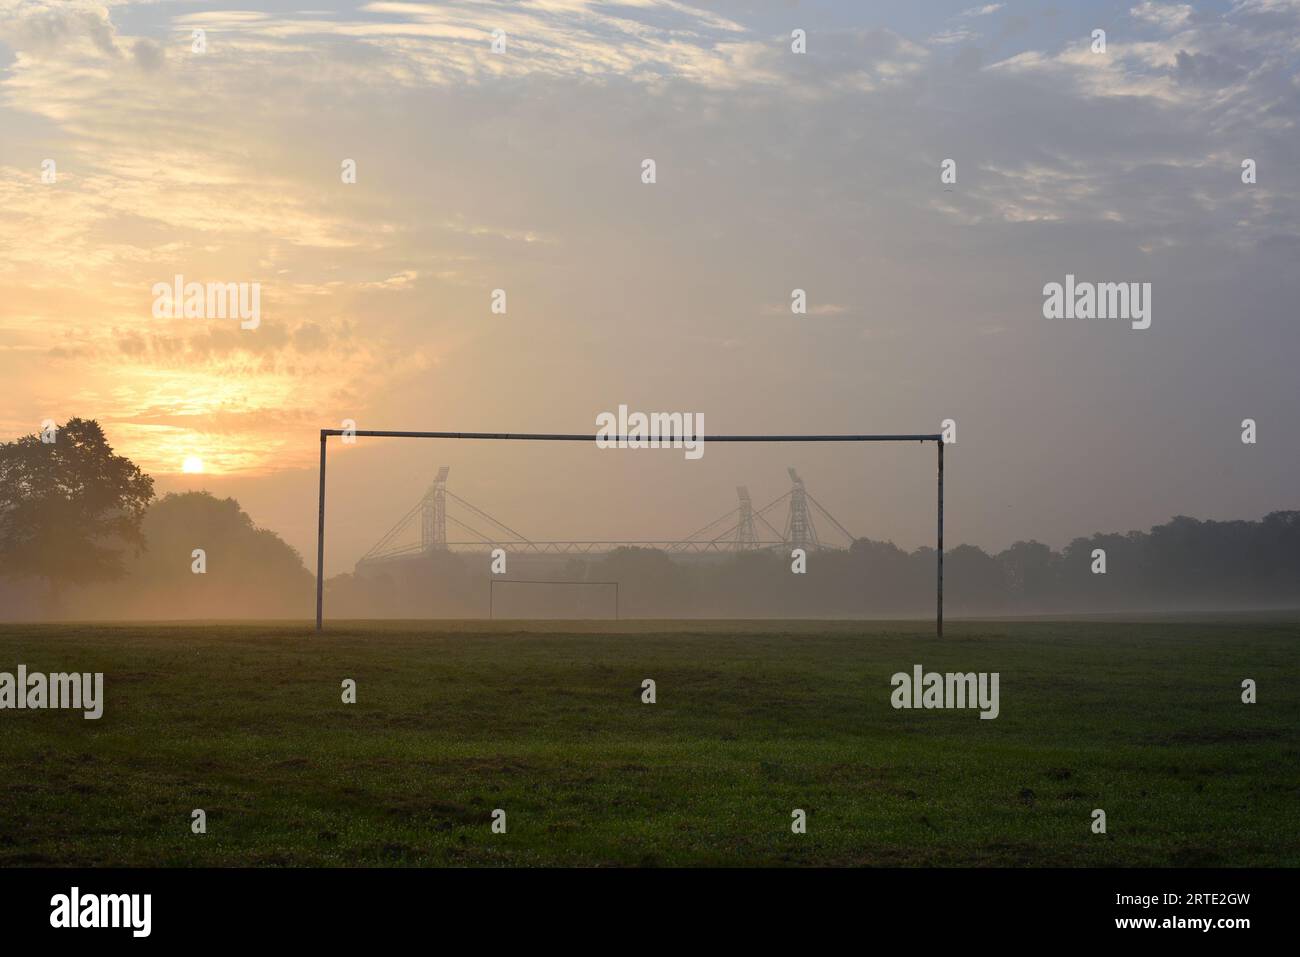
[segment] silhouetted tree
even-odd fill
[[[1003,568],[996,559],[975,546],[961,544],[945,555],[945,604],[955,613],[991,613],[1003,607],[1006,601],[1006,591]]]
[[[1018,541],[996,557],[1004,569],[1007,590],[1014,607],[1023,611],[1040,611],[1049,606],[1055,597],[1055,568],[1058,559],[1048,546],[1036,541]]]
[[[219,499],[205,491],[166,494],[149,508],[141,525],[149,550],[128,564],[129,576],[119,591],[121,600],[143,613],[180,617],[213,617],[226,615],[236,608],[240,616],[307,616],[314,582],[297,551],[269,530],[257,527],[233,498]],[[194,549],[204,551],[204,573],[196,574],[194,570]]]
[[[128,459],[113,453],[98,422],[72,417],[46,444],[37,433],[0,444],[0,574],[19,579],[42,578],[49,582],[57,609],[63,586],[111,580],[124,574],[123,553],[132,545],[137,552],[145,545],[140,523],[153,494],[153,481]]]
[[[871,609],[879,613],[889,613],[917,607],[913,597],[917,587],[913,581],[915,577],[909,555],[891,542],[880,542],[862,538],[854,541],[850,548],[850,559],[861,585],[863,611]]]
[[[682,566],[676,563],[665,553],[657,549],[638,547],[620,547],[609,553],[596,567],[600,579],[620,582],[620,602],[627,617],[661,615],[658,609],[674,603],[680,608],[690,601],[689,585],[691,576]]]

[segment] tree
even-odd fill
[[[1010,599],[1017,611],[1042,611],[1050,607],[1055,597],[1055,573],[1058,556],[1045,544],[1035,541],[1018,541],[995,557],[1004,569]]]
[[[599,580],[616,581],[620,583],[620,605],[624,616],[645,616],[661,613],[660,609],[687,608],[691,600],[691,575],[689,570],[676,563],[664,552],[654,548],[638,547],[618,547],[606,555],[593,570]]]
[[[850,562],[855,571],[861,602],[859,606],[863,614],[903,613],[925,607],[921,593],[924,587],[914,573],[916,569],[909,555],[893,543],[858,538],[850,546]]]
[[[945,600],[954,613],[988,613],[1001,610],[1005,603],[1006,588],[1003,568],[996,559],[977,547],[963,544],[951,550],[945,558]]]
[[[45,578],[50,584],[57,604],[62,585],[112,580],[123,575],[123,552],[133,545],[137,554],[145,547],[140,523],[153,494],[153,480],[128,459],[113,453],[98,422],[74,417],[55,433],[55,441],[46,443],[36,433],[0,445],[0,574],[15,578]]]
[[[127,563],[128,577],[101,600],[110,605],[114,600],[132,617],[223,617],[235,611],[245,617],[301,616],[310,605],[313,584],[298,552],[268,529],[259,528],[233,498],[220,499],[203,490],[166,494],[147,509],[141,526],[149,551]],[[202,575],[196,572],[196,548],[203,551]]]

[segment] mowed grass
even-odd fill
[[[71,712],[0,711],[0,865],[452,865],[1293,866],[1300,862],[1300,629],[1294,623],[1222,620],[1206,622],[961,622],[940,641],[920,622],[332,623],[324,637],[285,624],[0,625],[0,671],[104,671],[106,712],[98,722]],[[999,671],[1001,716],[979,721],[976,711],[893,710],[889,676],[917,663],[932,671]],[[1241,703],[1241,680],[1258,681],[1259,704]],[[340,702],[344,678],[358,682],[357,704]],[[190,833],[194,808],[207,811],[207,834]],[[1107,813],[1108,833],[1090,833],[1093,808]],[[794,808],[807,811],[807,834],[790,832]],[[644,678],[657,681],[657,704],[640,701]],[[507,833],[491,833],[494,808],[507,811]]]

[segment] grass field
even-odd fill
[[[1208,622],[960,622],[940,641],[926,624],[695,622],[333,624],[322,639],[299,625],[0,625],[0,671],[104,671],[104,718],[87,722],[79,712],[0,711],[0,865],[820,865],[1293,866],[1300,863],[1300,626],[1283,622],[1221,620]],[[999,671],[1002,715],[979,721],[976,711],[893,710],[889,677],[918,663],[937,671]],[[1241,680],[1258,681],[1259,704],[1241,704]],[[358,703],[340,703],[342,679],[357,680]],[[207,811],[208,834],[190,833],[193,808]],[[1090,833],[1092,809],[1106,810],[1108,834]],[[807,811],[807,834],[790,833],[793,808]],[[658,703],[641,703],[641,680],[656,680]],[[507,811],[507,834],[491,833],[492,809]]]

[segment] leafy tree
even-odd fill
[[[1055,575],[1058,556],[1045,544],[1035,541],[1018,541],[996,556],[1004,570],[1009,598],[1019,610],[1041,611],[1048,607],[1055,596]]]
[[[893,543],[860,538],[854,541],[850,548],[851,563],[858,572],[863,613],[880,611],[897,612],[909,607],[919,607],[911,603],[910,599],[919,581],[912,573],[912,563],[908,554]]]
[[[145,546],[140,523],[153,494],[153,480],[128,459],[113,453],[98,422],[74,417],[56,432],[55,442],[45,444],[36,433],[0,445],[0,574],[15,578],[43,578],[50,582],[57,606],[62,585],[111,580],[123,575],[123,551],[133,545],[137,554]]]
[[[235,611],[242,616],[302,615],[309,611],[313,581],[298,552],[268,529],[259,528],[233,498],[219,499],[205,490],[166,494],[147,509],[142,525],[149,552],[127,563],[128,577],[113,592],[140,616],[162,614],[168,617],[222,617]],[[194,573],[194,549],[204,550],[204,574]]]
[[[619,547],[607,554],[595,568],[599,580],[616,581],[620,583],[620,601],[623,614],[627,616],[650,615],[659,607],[685,607],[691,600],[691,576],[688,570],[674,561],[664,552],[654,548],[636,547]]]
[[[949,551],[945,561],[945,601],[954,613],[986,612],[1000,609],[1005,602],[1005,580],[1004,571],[998,560],[977,547],[963,544]]]

